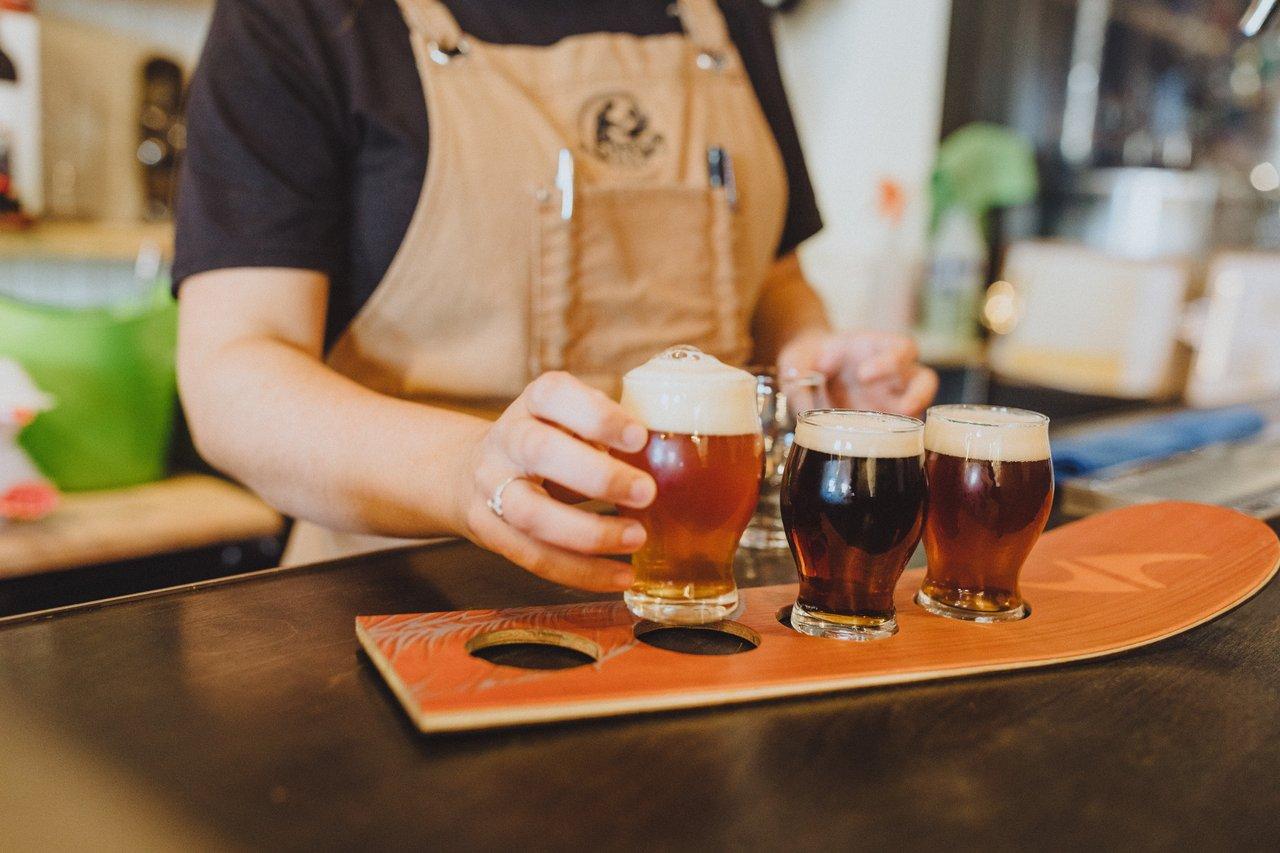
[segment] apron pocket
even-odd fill
[[[737,365],[748,357],[750,343],[734,257],[732,213],[723,189],[676,187],[578,188],[571,220],[561,219],[559,197],[547,193],[538,199],[530,317],[530,378],[549,370],[565,370],[611,394],[617,391],[621,375],[670,345],[691,344]]]

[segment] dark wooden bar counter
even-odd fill
[[[1280,584],[1273,583],[1240,608],[1192,632],[1118,658],[1036,671],[736,707],[434,738],[418,735],[356,644],[352,622],[358,614],[561,603],[589,598],[542,582],[466,544],[447,544],[220,582],[1,624],[0,634],[0,847],[55,843],[102,846],[302,849],[443,848],[864,848],[935,847],[1168,849],[1200,844],[1212,849],[1276,849],[1280,844]],[[742,565],[746,585],[791,580],[787,558]]]

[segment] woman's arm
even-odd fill
[[[284,512],[334,528],[401,537],[462,535],[551,580],[594,589],[619,589],[631,583],[630,567],[595,555],[634,552],[644,541],[644,530],[637,522],[591,514],[550,498],[541,484],[548,479],[586,496],[638,508],[649,504],[657,489],[649,476],[605,454],[587,441],[633,452],[643,446],[648,432],[607,397],[560,373],[537,379],[495,423],[377,394],[329,369],[321,360],[328,281],[322,274],[298,270],[256,269],[218,270],[193,276],[183,284],[180,302],[178,370],[182,398],[197,448],[209,462],[240,480]],[[499,520],[484,503],[503,479],[527,476],[504,491],[505,518]]]
[[[937,373],[919,363],[916,343],[906,336],[873,331],[833,331],[821,299],[805,279],[796,253],[791,253],[776,261],[767,277],[751,323],[755,343],[754,360],[760,364],[775,364],[784,370],[815,371],[826,375],[832,399],[836,406],[919,415],[932,401],[937,389]]]
[[[777,363],[779,355],[787,344],[804,334],[830,332],[832,328],[822,300],[804,276],[797,253],[791,252],[774,263],[765,279],[752,321],[752,333],[754,341],[753,363],[769,365]]]

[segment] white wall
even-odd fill
[[[928,189],[939,129],[951,0],[804,0],[796,11],[779,16],[777,32],[782,67],[826,226],[823,232],[806,244],[801,253],[806,272],[825,297],[837,322],[843,326],[900,327],[924,248],[928,208]],[[877,187],[882,178],[894,178],[906,188],[908,204],[905,220],[896,235],[877,212]]]

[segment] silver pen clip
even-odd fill
[[[561,218],[566,221],[572,218],[574,206],[575,184],[575,166],[572,152],[567,148],[562,148],[559,152],[555,185],[561,196]]]

